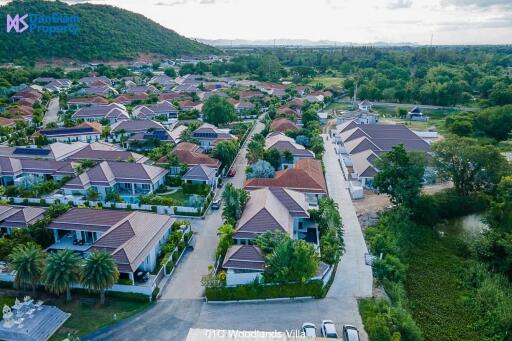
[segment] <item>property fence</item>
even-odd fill
[[[73,197],[72,200],[64,199],[54,199],[46,198],[48,199],[30,198],[8,197],[0,197],[1,200],[14,204],[28,205],[47,206],[56,203],[68,204],[74,206],[83,206],[94,207],[99,206],[103,208],[119,209],[136,210],[149,211],[161,214],[180,216],[180,213],[187,217],[200,216],[205,207],[200,207],[172,206],[154,205],[136,204],[96,201],[89,201]],[[208,199],[205,203],[205,206],[209,205]]]

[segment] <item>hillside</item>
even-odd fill
[[[56,58],[67,58],[81,61],[102,60],[100,61],[131,59],[142,53],[149,54],[159,54],[170,57],[184,55],[194,55],[209,54],[218,52],[215,48],[186,38],[160,25],[141,15],[114,7],[105,5],[80,4],[70,5],[57,1],[28,0],[24,1],[17,0],[0,7],[0,18],[2,18],[0,28],[0,62],[26,62],[38,60],[48,60]],[[13,30],[7,34],[5,17],[8,13],[12,16],[19,13],[21,16],[25,14],[49,15],[56,13],[66,16],[79,16],[78,33],[63,32],[59,33],[31,32],[27,30],[21,33],[17,33]]]

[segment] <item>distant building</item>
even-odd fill
[[[428,117],[426,115],[425,116],[421,110],[418,106],[416,106],[408,112],[406,117],[407,117],[408,120],[415,121],[428,121]]]

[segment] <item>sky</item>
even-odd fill
[[[64,0],[69,3],[91,2],[109,4],[139,13],[187,37],[211,39],[283,39],[330,40],[342,42],[367,43],[381,42],[430,44],[431,38],[435,44],[512,44],[512,0]]]

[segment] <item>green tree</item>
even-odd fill
[[[243,209],[245,205],[249,199],[249,192],[242,189],[238,189],[234,187],[231,183],[228,183],[225,188],[224,192],[222,193],[222,197],[224,202],[224,206],[222,215],[225,220],[228,224],[234,225],[241,216]]]
[[[164,71],[164,73],[168,76],[172,78],[175,78],[176,76],[176,71],[172,68],[166,68]]]
[[[227,141],[222,141],[218,143],[215,147],[212,154],[214,158],[219,159],[224,167],[228,167],[232,164],[235,159],[238,152],[238,140],[229,140]]]
[[[404,205],[411,208],[417,200],[421,190],[425,168],[425,159],[422,154],[416,153],[408,153],[402,144],[393,147],[391,151],[383,155],[376,163],[376,167],[380,170],[374,178],[374,185],[380,192],[388,194],[392,202],[398,205]]]
[[[232,225],[226,223],[226,224],[221,225],[218,230],[219,240],[216,250],[216,256],[217,258],[224,257],[228,249],[232,244],[233,246],[233,238],[235,231]]]
[[[105,304],[105,291],[118,281],[119,277],[119,272],[116,264],[110,254],[102,251],[94,251],[86,258],[81,279],[81,284],[88,289],[98,291],[100,292],[100,304]]]
[[[71,284],[79,282],[80,279],[82,258],[71,250],[62,250],[50,254],[47,259],[46,264],[44,282],[45,280],[45,287],[52,293],[59,295],[65,292],[67,302],[71,301]]]
[[[264,144],[257,140],[253,139],[254,140],[251,140],[247,146],[247,157],[248,161],[250,164],[254,163],[259,160],[263,159],[265,150],[264,149]]]
[[[203,117],[206,122],[216,125],[229,123],[237,119],[237,115],[234,106],[226,99],[222,97],[218,96],[212,96],[206,100],[203,106]]]
[[[503,175],[507,174],[509,165],[506,160],[497,148],[491,145],[481,145],[476,140],[469,138],[455,138],[451,137],[438,142],[433,145],[434,157],[435,164],[439,174],[452,180],[457,193],[466,196],[481,190],[488,192],[493,191]]]
[[[18,245],[9,256],[10,265],[16,272],[15,280],[14,283],[17,288],[25,288],[28,286],[32,286],[32,294],[35,295],[35,291],[38,284],[42,277],[44,269],[44,262],[45,256],[40,246],[34,243],[30,243],[26,244]]]
[[[486,219],[491,227],[495,229],[512,233],[512,176],[504,176],[498,184],[496,198],[492,202],[488,213]]]
[[[264,160],[271,164],[274,168],[275,170],[279,170],[281,166],[282,160],[281,154],[277,149],[273,148],[269,149],[264,152]]]

